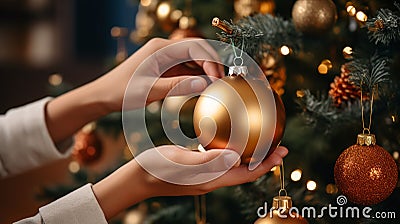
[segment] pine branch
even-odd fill
[[[255,59],[262,56],[263,53],[270,51],[276,52],[281,46],[286,45],[296,52],[300,47],[300,33],[297,32],[292,22],[283,19],[279,17],[275,17],[269,14],[256,14],[256,15],[244,18],[234,23],[226,21],[222,21],[226,29],[224,29],[218,34],[218,38],[222,41],[229,43],[233,42],[236,47],[242,48],[242,43],[244,43],[243,50]]]
[[[326,95],[319,95],[318,97],[311,94],[310,90],[302,90],[305,95],[297,100],[297,104],[302,108],[303,112],[302,114],[308,124],[314,127],[324,130],[326,135],[332,128],[332,126],[346,122],[354,121],[356,117],[360,117],[360,108],[359,103],[352,103],[345,104],[340,108],[335,107],[332,98]]]
[[[395,42],[400,40],[400,6],[397,2],[394,3],[398,10],[397,12],[394,12],[389,9],[379,9],[377,12],[377,16],[370,19],[366,22],[366,27],[368,28],[368,32],[370,40],[374,42],[376,45],[381,44],[388,46]]]
[[[390,81],[389,76],[390,77],[388,64],[389,60],[386,56],[384,56],[377,52],[369,58],[358,58],[351,61],[347,63],[347,66],[350,71],[350,81],[354,82],[355,85],[362,88],[363,91],[370,94],[377,85]]]

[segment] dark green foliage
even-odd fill
[[[380,55],[377,51],[369,58],[357,58],[347,63],[347,67],[350,71],[350,80],[357,86],[361,87],[362,91],[366,93],[371,94],[378,85],[390,81],[389,76],[390,76],[388,64],[389,60],[386,56]]]
[[[369,30],[369,38],[376,44],[382,44],[388,46],[394,42],[400,40],[400,6],[398,3],[394,3],[398,11],[394,12],[389,9],[379,9],[376,16],[368,20],[366,24]]]
[[[225,33],[223,31],[217,34],[220,40],[229,43],[233,42],[235,46],[241,49],[244,42],[243,50],[255,59],[262,56],[262,53],[267,52],[276,52],[281,46],[286,45],[296,52],[300,47],[300,33],[296,31],[294,24],[290,21],[285,20],[279,17],[275,17],[269,14],[256,14],[256,15],[243,18],[234,23],[226,21],[223,21],[233,30],[232,34]]]

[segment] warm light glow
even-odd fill
[[[347,6],[346,10],[350,16],[354,16],[356,13],[356,8],[354,6],[350,5],[348,6]]]
[[[290,51],[289,47],[288,47],[284,45],[284,47],[283,45],[280,49],[282,55],[287,55],[291,52]]]
[[[177,21],[181,18],[183,14],[181,10],[175,10],[171,13],[170,18],[172,21]]]
[[[171,126],[173,129],[178,129],[179,127],[179,121],[177,120],[173,120]]]
[[[302,171],[299,169],[294,170],[291,174],[291,177],[292,181],[299,181],[301,179],[302,175]]]
[[[140,2],[142,6],[147,7],[151,5],[152,1],[153,0],[141,0]]]
[[[394,115],[392,115],[391,118],[392,118],[392,122],[395,123],[396,119]]]
[[[277,170],[277,166],[273,166],[275,167],[272,167],[271,172],[275,172]]]
[[[397,151],[393,152],[393,158],[396,160],[400,159],[399,158],[399,153],[400,152]]]
[[[353,53],[352,50],[352,48],[348,46],[343,49],[343,53],[350,55]]]
[[[326,193],[331,194],[336,194],[338,191],[338,187],[337,189],[336,185],[332,184],[328,184],[326,187]]]
[[[159,5],[157,10],[157,14],[160,19],[162,19],[166,18],[169,14],[171,9],[170,5],[166,2],[164,2]]]
[[[366,14],[364,12],[360,11],[359,10],[356,14],[357,21],[358,20],[361,22],[366,22],[368,18]]]
[[[72,173],[76,173],[80,170],[80,166],[78,162],[74,161],[71,161],[68,166],[69,171]]]
[[[300,98],[304,97],[305,96],[305,92],[302,90],[297,90],[296,92],[296,96]]]
[[[327,74],[330,69],[332,68],[332,64],[330,60],[326,59],[321,62],[321,63],[318,67],[318,72],[321,74]]]
[[[131,143],[139,143],[142,139],[142,134],[139,132],[133,132],[132,134],[131,132],[129,139]]]
[[[55,86],[59,86],[63,81],[63,77],[59,74],[53,74],[49,76],[48,81],[50,85]]]
[[[161,106],[160,103],[161,102],[156,101],[150,104],[146,107],[149,112],[154,114],[158,112],[159,111]]]
[[[317,183],[314,181],[311,180],[307,182],[307,188],[309,191],[313,191],[316,190],[317,186]]]
[[[188,29],[189,27],[189,17],[185,16],[182,16],[179,20],[179,28],[184,29]]]

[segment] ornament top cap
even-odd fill
[[[273,198],[272,208],[277,209],[282,209],[284,211],[288,211],[292,206],[292,200],[290,196],[277,196]]]
[[[229,71],[228,75],[230,76],[235,75],[239,75],[246,76],[248,74],[248,70],[247,66],[231,66],[229,67]]]
[[[357,139],[357,144],[360,145],[367,145],[365,146],[375,145],[376,143],[376,138],[374,134],[367,133],[369,134],[361,133],[363,134],[358,134]]]

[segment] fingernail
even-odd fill
[[[206,86],[203,80],[197,78],[192,81],[191,82],[191,87],[192,91],[196,92],[200,92],[200,91],[204,90],[204,89]]]
[[[227,168],[231,168],[232,166],[236,167],[240,165],[240,156],[235,152],[231,150],[232,151],[229,151],[225,152],[224,157],[224,161]]]

